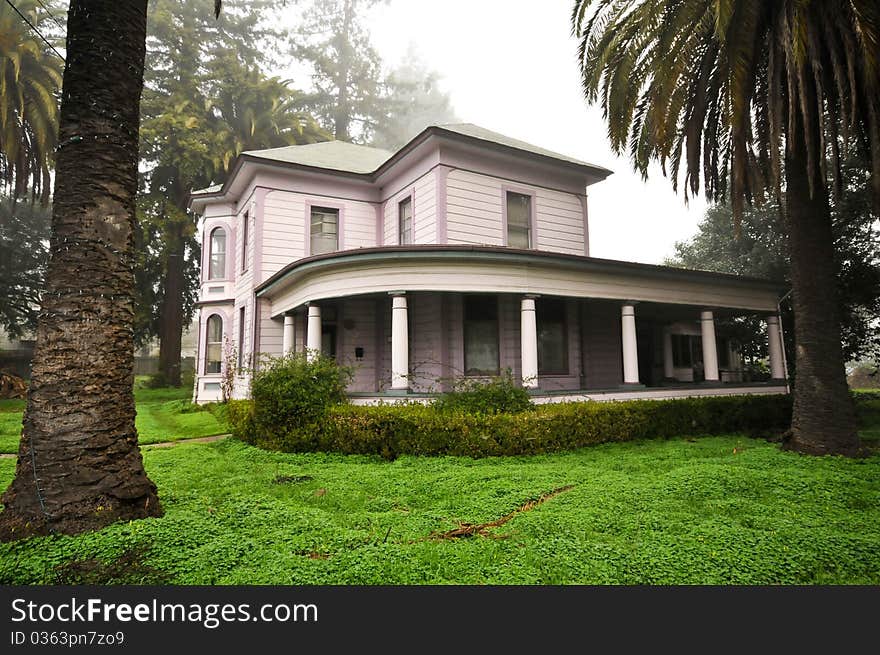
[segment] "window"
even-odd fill
[[[466,375],[494,375],[499,373],[499,353],[498,308],[497,298],[493,296],[465,296],[463,309],[464,319],[464,366]]]
[[[508,247],[527,249],[532,247],[531,218],[531,196],[508,191],[506,195],[507,211],[507,243]]]
[[[536,313],[538,348],[538,372],[542,375],[567,375],[569,371],[568,358],[566,304],[564,299],[540,298],[536,302]]]
[[[413,233],[412,197],[410,196],[399,203],[399,245],[413,244]]]
[[[224,279],[226,274],[226,235],[224,229],[217,227],[210,233],[209,246],[209,272],[208,279]]]
[[[338,233],[339,209],[312,207],[310,221],[310,254],[314,255],[332,252],[338,250]]]
[[[702,363],[702,336],[693,335],[671,334],[673,350],[673,363],[674,367],[685,368],[690,368],[696,363]]]
[[[221,372],[222,349],[223,326],[221,317],[215,313],[208,318],[206,326],[205,374],[215,374]]]
[[[724,336],[717,339],[717,354],[719,367],[723,369],[727,369],[731,367],[730,354],[730,340]]]
[[[244,363],[245,339],[245,307],[241,307],[239,310],[239,319],[238,342],[238,367],[241,368]]]
[[[243,218],[242,240],[241,259],[241,271],[244,272],[247,270],[248,236],[249,230],[249,212],[245,211]]]

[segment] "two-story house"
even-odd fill
[[[509,368],[535,395],[535,401],[786,392],[786,374],[778,317],[779,285],[762,280],[589,257],[588,188],[611,174],[608,170],[468,124],[429,127],[395,153],[337,141],[242,153],[225,184],[193,192],[190,207],[201,215],[203,255],[195,400],[202,402],[220,399],[223,367],[250,370],[266,357],[290,352],[325,353],[356,369],[349,390],[355,403],[445,391],[457,377],[495,375]],[[736,346],[716,326],[716,319],[749,314],[767,319],[772,380],[760,384],[744,382]],[[248,395],[249,374],[236,375],[236,397]]]

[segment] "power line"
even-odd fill
[[[31,29],[63,62],[65,59],[59,52],[46,38],[16,6],[11,0],[6,0],[7,3]]]
[[[49,16],[56,24],[59,28],[64,29],[64,27],[52,13],[46,5],[40,0],[36,0],[39,4],[46,12]]]

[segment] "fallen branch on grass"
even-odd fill
[[[575,485],[566,485],[544,494],[527,502],[515,510],[494,521],[480,524],[460,523],[458,528],[444,532],[434,532],[419,541],[464,538],[479,535],[486,537],[493,536],[489,533],[490,529],[502,526],[520,513],[526,512],[562,493],[572,489]]]

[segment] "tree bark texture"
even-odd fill
[[[793,304],[795,321],[796,367],[797,373],[794,386],[794,404],[791,431],[785,447],[804,453],[856,455],[860,452],[854,405],[846,382],[838,312],[834,250],[829,203],[825,182],[818,171],[809,171],[802,115],[798,111],[794,133],[788,136],[785,163],[786,189],[786,218],[789,237]],[[814,132],[816,144],[820,142],[817,122],[813,119],[807,127]]]
[[[184,225],[178,221],[171,221],[166,230],[166,259],[163,283],[163,294],[159,330],[160,349],[159,358],[159,370],[169,386],[181,387],[181,349],[183,325],[183,302],[185,242],[183,236]]]
[[[137,185],[139,101],[143,83],[147,0],[72,0],[68,16],[67,59],[64,76],[54,197],[50,263],[40,319],[15,478],[1,499],[6,507],[0,518],[0,538],[9,539],[50,532],[75,533],[99,528],[113,522],[162,515],[155,487],[145,472],[137,441],[133,387],[133,231]]]

